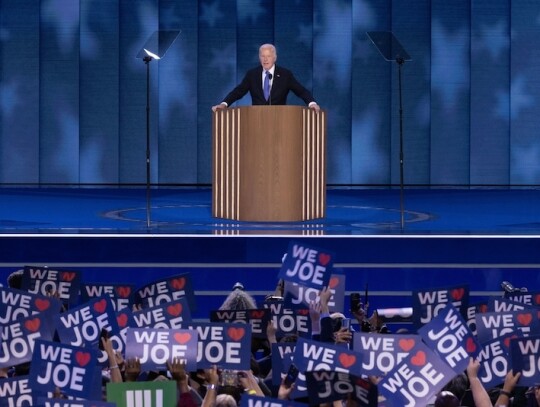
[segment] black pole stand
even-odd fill
[[[400,224],[403,232],[405,223],[404,214],[404,164],[403,141],[403,115],[402,92],[402,67],[406,61],[412,60],[392,32],[388,31],[372,31],[366,33],[369,38],[386,61],[393,62],[397,62],[399,69],[398,73],[399,99],[399,140],[400,180]]]
[[[403,57],[397,57],[396,61],[399,67],[398,72],[399,101],[399,109],[400,131],[400,136],[399,140],[400,148],[400,209],[401,229],[404,230],[404,164],[403,141],[403,116],[402,93],[402,67],[405,61]]]
[[[153,58],[149,56],[142,58],[147,67],[147,73],[146,108],[146,223],[148,228],[150,228],[151,220],[151,208],[150,179],[151,175],[150,160],[151,159],[150,152],[150,63]]]
[[[180,30],[165,30],[163,31],[155,31],[146,42],[142,49],[139,50],[137,57],[142,59],[146,65],[146,79],[147,83],[146,96],[146,220],[147,228],[151,228],[151,185],[150,181],[151,177],[151,168],[150,164],[151,160],[150,125],[150,62],[154,59],[159,60],[163,58],[166,52],[179,35]]]

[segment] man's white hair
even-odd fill
[[[269,49],[271,50],[273,54],[277,56],[277,51],[276,47],[272,44],[268,43],[261,45],[259,49],[259,53],[260,53],[265,49]]]

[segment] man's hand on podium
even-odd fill
[[[228,107],[226,103],[223,102],[217,105],[213,106],[212,107],[212,111],[215,112],[218,110],[225,109]]]
[[[320,106],[315,102],[311,102],[308,107],[313,110],[314,110],[318,113],[320,110]]]

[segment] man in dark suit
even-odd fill
[[[261,66],[252,69],[247,72],[241,83],[232,90],[223,100],[220,104],[212,107],[213,111],[226,108],[241,98],[249,91],[254,105],[285,105],[289,91],[291,91],[305,102],[312,109],[319,111],[320,107],[315,101],[311,93],[303,86],[298,82],[291,71],[282,67],[274,65],[277,59],[276,48],[271,44],[263,44],[259,49],[259,58]]]

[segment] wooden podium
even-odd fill
[[[213,113],[213,182],[212,213],[213,217],[242,221],[273,222],[305,221],[324,217],[326,208],[326,113],[322,111],[317,113],[305,106],[248,106],[219,110]]]

